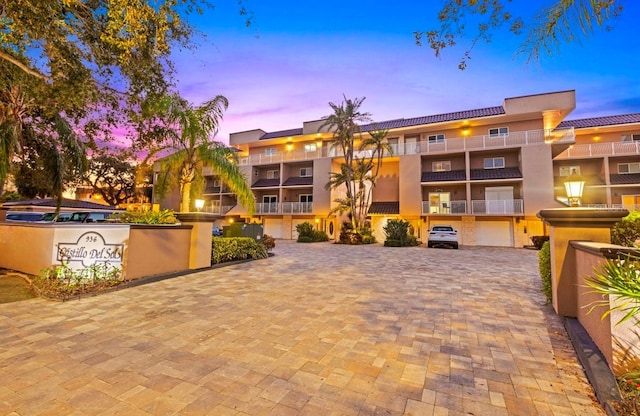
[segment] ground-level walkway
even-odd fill
[[[352,247],[328,243],[306,244],[278,241],[273,258],[215,269],[63,304],[38,299],[0,305],[0,414],[41,415],[433,415],[603,415],[558,318],[544,304],[537,269],[537,252],[523,249],[465,248],[458,250],[416,248],[386,248],[379,245]]]

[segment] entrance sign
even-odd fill
[[[80,226],[57,227],[54,235],[53,258],[57,264],[66,264],[69,268],[77,270],[86,268],[96,265],[106,263],[113,266],[122,267],[124,263],[125,250],[129,239],[129,225],[98,225],[92,224]]]

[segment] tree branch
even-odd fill
[[[13,64],[19,68],[26,73],[44,81],[50,81],[51,79],[43,74],[30,68],[12,56],[0,50],[0,59],[3,59]]]

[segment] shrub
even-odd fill
[[[217,264],[230,261],[250,259],[262,259],[268,257],[267,250],[264,244],[260,243],[249,237],[236,237],[232,238],[212,238],[212,264]]]
[[[262,243],[267,251],[268,252],[275,248],[275,239],[272,237],[268,235],[264,234],[262,239]]]
[[[551,270],[550,245],[549,241],[543,242],[543,245],[538,254],[539,264],[539,271],[542,282],[542,292],[545,296],[548,304],[552,302],[552,283]]]
[[[309,222],[306,222],[296,225],[296,230],[298,234],[297,242],[301,242],[305,243],[310,242],[319,242],[328,241],[329,239],[328,235],[324,231],[316,230],[313,225]]]
[[[296,225],[296,230],[298,234],[299,237],[313,237],[314,227],[310,222],[303,222],[303,223]]]
[[[533,236],[532,235],[531,240],[534,246],[537,250],[541,250],[543,246],[544,242],[549,241],[549,236]]]
[[[633,247],[635,242],[640,238],[640,211],[635,211],[618,221],[611,230],[611,240],[613,244],[629,247]]]
[[[384,245],[393,247],[412,246],[419,245],[416,237],[410,233],[411,227],[409,221],[391,219],[387,223],[383,228],[386,238]],[[388,245],[387,242],[391,242]]]
[[[362,238],[362,243],[365,244],[374,244],[377,242],[374,236],[372,235],[363,235]]]
[[[178,223],[178,219],[175,216],[174,211],[170,210],[164,210],[160,211],[128,211],[121,213],[116,213],[111,215],[109,218],[121,223],[144,224],[174,224]]]

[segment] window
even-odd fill
[[[315,152],[317,149],[317,145],[314,143],[310,143],[312,144],[305,144],[304,147],[304,151],[307,152]]]
[[[312,168],[311,167],[307,167],[305,168],[301,168],[300,171],[300,177],[309,177],[313,176]]]
[[[215,179],[213,182],[213,187],[217,188],[221,187],[221,180],[219,179]]]
[[[580,175],[580,166],[566,166],[564,167],[560,167],[559,170],[559,175],[564,177],[569,176],[572,174]]]
[[[279,179],[279,170],[268,170],[266,173],[267,180],[268,179]]]
[[[269,156],[271,155],[275,155],[277,153],[277,149],[275,148],[266,148],[265,151],[265,155]]]
[[[631,136],[633,141],[640,141],[640,134],[632,134]]]
[[[436,172],[449,171],[451,170],[451,162],[449,161],[436,161],[432,162],[432,172]]]
[[[497,137],[506,136],[510,133],[508,127],[500,127],[498,128],[493,128],[489,129],[489,137]]]
[[[450,192],[435,192],[433,193],[429,193],[429,213],[450,213],[451,206],[450,203]]]
[[[434,135],[429,135],[428,138],[428,142],[431,143],[439,143],[444,142],[445,138],[445,135],[443,134],[438,134]]]
[[[484,161],[484,169],[495,169],[504,168],[505,166],[505,161],[504,157],[494,157],[492,158],[485,158]]]
[[[299,197],[299,202],[302,203],[309,203],[313,202],[313,195],[311,194],[300,194]]]
[[[623,174],[640,173],[640,162],[635,162],[631,163],[622,163],[618,164],[618,172],[619,174]]]

